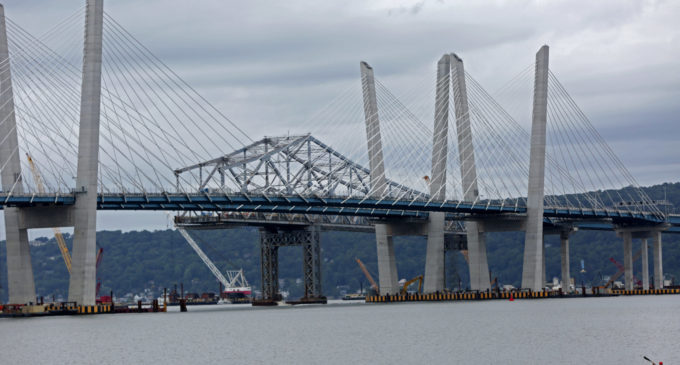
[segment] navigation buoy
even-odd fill
[[[509,300],[510,301],[514,301],[514,297],[511,293]]]

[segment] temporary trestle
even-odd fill
[[[326,303],[326,298],[322,295],[320,229],[313,225],[304,228],[284,226],[275,227],[260,227],[261,264],[262,284],[262,299],[254,302],[256,304],[274,304],[282,299],[279,289],[278,280],[278,248],[286,246],[301,246],[303,255],[304,296],[300,299],[290,303]]]

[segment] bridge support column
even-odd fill
[[[302,229],[298,228],[294,229],[285,226],[260,229],[261,251],[262,300],[266,302],[275,302],[282,299],[279,293],[278,278],[278,248],[284,246],[302,246],[303,261],[304,297],[299,300],[303,302],[326,303],[325,298],[322,293],[321,274],[321,259],[320,232],[318,227],[312,225]]]
[[[545,284],[544,280],[545,272],[541,273],[544,252],[543,247],[543,220],[546,135],[547,114],[549,47],[544,45],[536,55],[536,61],[531,140],[529,179],[527,205],[527,214],[522,281],[522,287],[536,291],[541,290]]]
[[[654,289],[662,289],[664,285],[663,280],[664,278],[663,273],[662,250],[662,235],[661,231],[652,231],[653,247],[654,275]]]
[[[423,291],[425,293],[441,292],[444,290],[445,274],[445,244],[444,239],[445,213],[441,212],[429,212],[429,216],[427,230],[427,239],[426,262]]]
[[[624,268],[625,290],[633,290],[634,286],[633,271],[633,264],[632,241],[632,233],[629,231],[623,231],[621,235],[623,239],[624,261]]]
[[[561,247],[560,245],[561,257],[561,270],[562,290],[567,293],[571,292],[570,266],[569,245],[569,232],[561,232],[560,235]]]
[[[13,99],[12,82],[4,11],[4,7],[0,3],[0,166],[2,191],[20,194],[24,192],[22,179],[14,103]],[[27,230],[19,228],[19,222],[20,212],[18,208],[5,208],[4,213],[4,219],[6,236],[8,285],[9,303],[18,304],[25,304],[36,300],[35,286],[30,253]]]
[[[381,295],[398,293],[399,289],[395,255],[392,235],[388,235],[388,225],[384,224],[375,224],[376,237],[379,285],[380,293]]]
[[[479,227],[480,223],[476,222],[466,222],[465,224],[467,235],[468,255],[470,279],[470,288],[473,290],[479,290],[484,291],[490,288],[490,278],[487,257],[486,240],[485,233],[480,231]]]
[[[86,20],[80,118],[77,173],[76,186],[75,218],[71,275],[69,286],[69,300],[82,305],[95,305],[96,266],[96,214],[97,202],[100,108],[102,52],[103,12],[103,0],[88,0],[86,8]]]
[[[303,243],[303,265],[305,292],[305,298],[311,298],[316,299],[322,297],[321,264],[320,236],[318,227],[309,227],[309,240]]]
[[[438,63],[435,106],[430,191],[431,198],[443,201],[446,197],[446,182],[448,147],[448,117],[449,103],[450,75],[451,68],[450,55],[445,54]],[[423,288],[425,293],[431,293],[444,290],[445,276],[445,247],[444,237],[445,213],[439,212],[430,212],[428,220],[426,262]]]
[[[272,233],[262,229],[260,232],[261,240],[260,244],[261,252],[261,273],[262,299],[265,301],[277,301],[281,299],[279,294],[278,279],[278,247],[275,243],[275,237],[276,233]]]
[[[457,134],[461,175],[464,200],[468,202],[475,202],[479,195],[477,180],[474,147],[470,122],[469,109],[465,77],[464,65],[461,58],[453,53],[451,60],[453,75],[453,87]],[[485,290],[490,289],[490,281],[487,257],[485,234],[480,231],[481,223],[468,220],[465,224],[467,234],[470,282],[470,289],[475,290]]]
[[[649,290],[649,275],[648,244],[648,238],[641,238],[641,249],[642,271],[642,286],[643,290]]]

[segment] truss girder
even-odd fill
[[[198,172],[200,181],[197,187],[181,186],[183,191],[211,191],[228,193],[237,191],[246,194],[255,194],[288,195],[293,194],[305,196],[350,196],[361,197],[366,196],[370,190],[368,169],[354,162],[342,154],[309,135],[301,136],[268,137],[221,157],[175,170],[179,182],[179,176],[185,173]],[[388,181],[387,191],[391,197],[410,198],[419,197],[427,199],[427,195],[393,181]],[[225,179],[225,174],[228,170],[230,179]]]

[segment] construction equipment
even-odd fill
[[[96,270],[98,273],[98,268],[103,258],[103,248],[100,248],[98,251],[96,258]],[[96,291],[95,296],[98,297],[99,297],[99,293],[101,285],[101,280],[98,279],[97,282],[96,287]]]
[[[407,294],[407,290],[410,285],[417,281],[419,282],[418,287],[418,293],[422,293],[423,278],[423,274],[418,276],[410,280],[405,282],[403,285],[401,293],[402,295],[406,295]]]
[[[604,288],[606,288],[613,284],[616,279],[623,275],[625,271],[625,267],[619,263],[612,257],[610,257],[610,261],[615,265],[617,266],[618,270],[614,275],[612,275],[608,282],[604,285]],[[635,255],[633,259],[633,262],[637,261],[640,257],[642,253],[640,249]],[[641,281],[639,280],[634,276],[633,277],[634,281],[637,285],[641,285]]]
[[[217,279],[224,287],[224,291],[227,292],[242,290],[250,294],[250,288],[242,269],[238,270],[228,270],[227,272],[228,280],[220,271],[203,251],[185,229],[177,227],[177,229],[186,240]]]
[[[53,231],[64,261],[69,274],[71,273],[71,257],[62,234],[59,228],[53,228]],[[26,152],[26,156],[39,193],[45,193],[45,189],[42,180],[41,176],[38,171],[37,167],[30,155]]]
[[[469,266],[469,257],[468,250],[460,250],[460,252],[463,256],[465,260],[465,261]]]
[[[363,263],[359,258],[355,258],[356,261],[371,285],[371,286],[375,291],[375,292],[379,294],[379,288],[378,286],[372,277]]]

